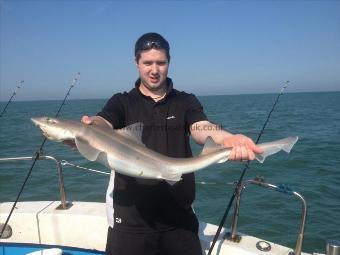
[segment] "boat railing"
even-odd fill
[[[238,242],[241,240],[241,236],[237,234],[237,225],[239,216],[240,204],[241,197],[243,189],[249,184],[254,184],[262,187],[269,188],[273,190],[281,192],[286,194],[293,195],[301,201],[302,205],[302,210],[300,224],[299,231],[295,247],[294,252],[290,252],[289,255],[301,255],[304,233],[306,219],[307,213],[307,205],[306,201],[301,194],[297,192],[290,189],[290,188],[283,184],[279,185],[270,184],[265,182],[263,178],[256,177],[255,179],[245,181],[240,184],[234,183],[237,185],[235,197],[236,198],[233,217],[231,224],[231,230],[226,234],[225,238],[229,240],[234,242]]]
[[[37,160],[50,160],[54,162],[55,162],[58,174],[59,182],[59,187],[60,199],[61,203],[56,209],[64,210],[70,208],[73,204],[66,201],[66,194],[65,190],[63,174],[62,161],[57,160],[56,158],[51,156],[40,154],[39,154],[37,158]],[[28,156],[26,157],[14,157],[0,158],[0,163],[14,161],[34,160],[37,156]]]

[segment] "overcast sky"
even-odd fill
[[[73,89],[71,98],[108,98],[114,93],[131,89],[138,75],[134,61],[133,50],[136,39],[145,32],[159,32],[171,43],[171,59],[169,76],[173,79],[175,88],[200,95],[270,93],[277,93],[286,80],[292,81],[288,92],[333,91],[340,91],[340,1],[305,1],[301,0],[273,1],[146,1],[52,0],[37,1],[23,0],[0,0],[1,9],[0,54],[1,61],[0,72],[0,101],[7,101],[21,79],[25,81],[15,100],[56,99],[63,98],[71,81],[77,72],[81,73],[77,86]]]

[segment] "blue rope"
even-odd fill
[[[284,184],[279,184],[275,190],[279,192],[284,193],[289,195],[293,195],[293,191],[294,192],[291,188]]]

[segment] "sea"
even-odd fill
[[[265,182],[277,185],[283,184],[302,195],[306,199],[308,208],[303,247],[303,251],[325,253],[326,240],[340,240],[340,92],[316,92],[314,93],[286,93],[281,96],[260,138],[261,143],[296,135],[300,138],[289,155],[283,152],[268,157],[264,163],[252,162],[244,177],[245,181],[259,177],[264,178]],[[248,183],[242,193],[238,227],[238,231],[294,248],[300,225],[302,206],[300,200],[294,196]],[[277,97],[277,94],[258,94],[254,95],[233,95],[203,96],[199,98],[209,119],[232,133],[242,133],[256,140]],[[0,119],[0,158],[13,157],[34,156],[44,139],[40,131],[33,124],[29,118],[40,116],[54,116],[62,101],[15,101],[10,104],[5,113]],[[194,208],[200,221],[218,224],[226,209],[234,189],[233,183],[238,180],[245,166],[244,162],[228,162],[215,165],[196,173],[197,190]],[[76,201],[93,201],[104,202],[109,176],[88,171],[68,165],[64,165],[64,177],[67,200]],[[38,161],[24,189],[19,201],[39,200],[59,200],[59,196],[57,172],[53,161]],[[33,161],[0,162],[0,202],[15,200]],[[109,172],[106,168],[98,164],[85,160],[80,154],[61,143],[47,141],[43,149],[43,153],[79,166]],[[60,114],[61,118],[80,120],[82,115],[94,115],[102,108],[107,99],[76,100],[72,99],[66,102]],[[192,142],[192,148],[195,155],[200,153],[201,147]],[[229,228],[233,211],[233,207],[224,226]],[[0,109],[4,107],[7,102],[1,102]]]

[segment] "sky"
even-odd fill
[[[22,87],[16,96],[16,100],[46,100],[63,98],[77,72],[81,72],[78,81],[71,93],[72,99],[108,98],[115,93],[130,90],[139,76],[134,61],[134,43],[145,32],[159,32],[169,41],[171,58],[169,75],[173,80],[175,88],[199,95],[277,93],[286,81],[290,80],[289,92],[340,91],[340,1],[321,0],[249,1],[219,1],[215,0],[199,1],[146,1],[66,0],[0,0],[0,101],[7,101],[21,80],[25,80]]]

